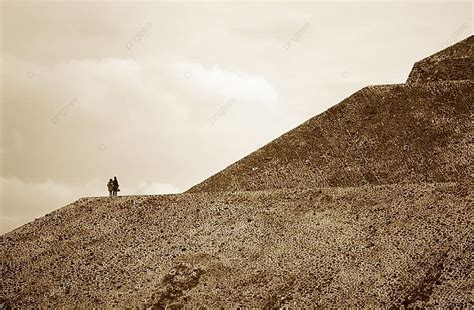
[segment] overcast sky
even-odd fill
[[[472,2],[389,2],[239,3],[229,4],[185,2],[82,2],[1,2],[1,168],[0,181],[1,197],[0,234],[8,231],[84,196],[107,195],[106,182],[111,176],[118,176],[123,194],[152,194],[180,192],[199,182],[313,116],[320,113],[366,85],[404,82],[414,62],[472,34]]]

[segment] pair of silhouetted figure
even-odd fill
[[[109,183],[108,181],[107,186],[109,193],[109,197],[116,196],[117,196],[117,192],[120,191],[119,186],[119,184],[116,176],[114,176],[114,179],[109,179]]]

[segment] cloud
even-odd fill
[[[0,234],[11,230],[27,222],[31,221],[67,204],[78,198],[75,192],[68,187],[52,181],[41,182],[37,183],[33,182],[25,182],[17,178],[8,178],[0,177],[0,202],[1,206],[0,215]]]
[[[170,194],[174,194],[182,192],[183,191],[171,184],[162,183],[151,181],[146,181],[139,184],[137,190],[132,194],[135,195],[149,195]]]
[[[278,94],[275,88],[265,77],[261,75],[238,72],[234,72],[222,69],[218,66],[213,66],[209,68],[197,63],[181,62],[175,65],[177,76],[185,76],[192,82],[191,86],[205,92],[224,98],[236,97],[238,101],[243,101],[264,106],[271,109],[275,109],[278,104]]]

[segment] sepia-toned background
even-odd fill
[[[473,2],[320,2],[296,3],[130,2],[29,2],[1,1],[1,163],[0,184],[1,196],[0,233],[6,232],[83,196],[107,195],[106,186],[108,178],[117,176],[121,184],[121,194],[153,194],[181,192],[311,117],[327,109],[362,87],[371,84],[404,82],[414,62],[470,35],[473,31]]]

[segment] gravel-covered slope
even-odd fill
[[[472,176],[473,139],[474,67],[474,35],[416,63],[411,72],[406,84],[370,86],[362,89],[325,112],[318,115],[188,190],[192,192],[275,189],[315,186],[359,186],[367,184],[379,185],[401,182],[436,182],[461,181]]]
[[[337,186],[359,186],[367,184],[386,184],[402,182],[443,182],[464,180],[472,175],[473,139],[473,123],[474,81],[451,81],[423,84],[382,85],[366,87],[325,112],[316,116],[192,188],[188,192],[251,190]]]
[[[457,80],[467,80],[474,81],[474,56],[469,58],[447,59],[436,61],[428,61],[417,63],[414,66],[406,83],[423,83],[448,80],[452,81]]]
[[[474,36],[471,36],[443,50],[417,62],[416,62],[411,71],[407,80],[407,83],[424,83],[436,81],[457,80],[474,80]]]
[[[472,207],[472,184],[441,183],[437,184],[366,186],[358,188],[334,188],[226,193],[200,193],[175,195],[108,198],[84,198],[2,236],[0,248],[0,304],[18,307],[109,307],[184,306],[233,307],[241,305],[256,307],[301,306],[346,306],[385,307],[405,305],[435,306],[448,307],[474,305],[472,290],[474,280],[472,276],[474,211]]]

